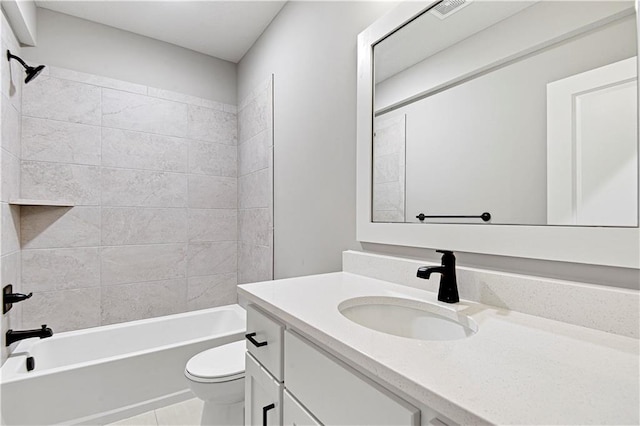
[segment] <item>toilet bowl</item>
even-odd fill
[[[244,389],[245,361],[245,341],[238,341],[204,351],[192,357],[185,366],[185,375],[189,382],[190,388],[195,395],[204,402],[201,424],[214,426],[223,425],[229,425],[234,426],[243,424]]]

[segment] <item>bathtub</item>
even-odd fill
[[[246,326],[246,313],[238,304],[220,307],[156,318],[56,334],[52,338],[22,340],[0,370],[2,423],[7,425],[97,424],[104,424],[193,397],[183,372],[188,358],[206,349],[243,339]],[[35,369],[27,371],[26,364],[27,356],[35,359]]]

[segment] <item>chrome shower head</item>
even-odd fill
[[[24,67],[27,75],[24,81],[26,85],[28,83],[40,74],[45,67],[45,65],[41,65],[34,67],[27,65],[21,58],[17,56],[12,54],[8,49],[7,52],[7,60],[15,59]]]

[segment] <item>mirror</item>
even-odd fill
[[[638,148],[637,21],[634,1],[515,1],[447,0],[437,3],[373,43],[373,119],[370,216],[372,222],[461,223],[486,226],[497,225],[624,227],[638,227]]]
[[[606,30],[635,27],[638,13],[637,4],[623,1],[564,2],[550,1],[535,2],[474,0],[442,21],[437,33],[432,26],[407,30],[433,7],[442,4],[448,7],[464,0],[446,0],[442,2],[405,1],[358,34],[357,91],[357,138],[356,237],[361,242],[586,264],[640,269],[640,230],[638,226],[637,129],[630,162],[636,190],[629,198],[636,211],[624,225],[601,222],[601,217],[586,217],[587,226],[581,224],[569,207],[584,201],[583,190],[605,182],[600,172],[623,171],[616,156],[610,158],[608,150],[619,133],[611,134],[611,125],[583,130],[579,125],[594,123],[594,117],[601,118],[598,97],[611,94],[581,88],[581,74],[611,65],[624,73],[637,69],[636,53],[627,53],[603,63],[558,73],[538,90],[527,82],[523,87],[537,92],[536,99],[518,100],[508,116],[489,116],[490,130],[512,143],[501,148],[492,148],[493,140],[468,127],[476,114],[485,114],[501,107],[501,99],[512,94],[493,88],[443,111],[456,119],[444,129],[459,137],[448,139],[443,152],[431,152],[427,159],[435,169],[442,162],[455,160],[440,173],[414,183],[408,159],[414,157],[415,147],[408,141],[404,144],[392,143],[399,137],[411,138],[411,115],[393,117],[392,112],[419,102],[423,98],[453,100],[455,94],[474,89],[480,81],[523,68],[522,64],[586,37],[594,37]],[[494,170],[493,163],[501,149],[512,154],[511,160],[526,165],[535,158],[521,150],[521,141],[531,139],[531,133],[537,136],[545,162],[525,170],[542,177],[543,184],[528,180],[528,187],[519,187],[508,171]],[[412,184],[420,188],[447,186],[440,200],[419,208],[424,215],[480,215],[485,212],[493,215],[488,222],[475,218],[426,219],[423,223],[412,222],[415,211],[409,211]],[[507,219],[504,213],[517,208],[519,200],[533,198],[533,185],[554,190],[537,196],[544,207],[545,222],[519,224],[525,220]],[[374,60],[384,61],[384,44],[406,32],[407,40],[388,50],[390,63],[401,68],[389,70],[393,75],[416,70],[413,77],[395,85],[394,90],[384,91],[380,71]],[[476,196],[482,202],[472,206],[456,204],[466,200],[475,201],[476,194],[463,193],[471,184],[484,191],[492,188],[482,180],[492,177],[488,170],[501,179],[502,210],[483,203],[492,199],[487,195]],[[541,128],[523,127],[515,131],[505,124],[522,121],[521,109],[535,110],[543,124]],[[625,48],[620,38],[610,45],[589,46],[588,50],[609,57]],[[546,161],[549,143],[558,148],[558,158],[570,158],[548,168]],[[583,163],[588,166],[595,162],[600,168],[585,178],[582,168],[575,169],[575,164]],[[423,47],[409,61],[402,57],[405,45]],[[378,198],[381,189],[386,190],[386,198],[402,208],[395,211]],[[473,10],[484,12],[457,25],[448,25]],[[603,89],[617,87],[629,93],[625,76]],[[386,151],[392,159],[385,165],[374,159],[374,151],[381,156]],[[561,109],[548,102],[547,89],[557,95]],[[623,205],[610,204],[604,218],[612,217]],[[538,18],[527,25],[518,20],[534,11]],[[584,109],[586,120],[572,117],[576,105]],[[417,70],[425,58],[439,61],[426,69]],[[571,58],[581,51],[565,51],[555,62]],[[446,61],[461,47],[466,47],[466,54],[457,56],[458,61]],[[489,29],[510,28],[510,33],[491,35]],[[422,136],[424,145],[435,141],[430,132]],[[480,144],[482,135],[486,149],[476,149],[472,144]],[[485,166],[475,173],[466,170],[471,166]],[[614,179],[609,179],[609,187],[622,188]],[[375,208],[387,216],[374,218]],[[556,132],[557,138],[548,138],[548,132]],[[600,138],[604,134],[606,138],[604,151]],[[388,182],[386,189],[373,187]],[[453,155],[456,143],[460,143],[457,154]],[[582,142],[579,151],[574,141]],[[513,83],[505,77],[501,83]],[[557,196],[569,192],[568,198]],[[555,119],[548,123],[548,114]],[[555,8],[553,13],[542,13]],[[556,139],[565,143],[549,142]]]

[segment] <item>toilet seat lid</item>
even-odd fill
[[[200,382],[224,382],[243,378],[245,370],[245,351],[246,347],[244,341],[240,341],[227,344],[204,351],[192,357],[187,363],[185,369],[185,373],[190,379]]]

